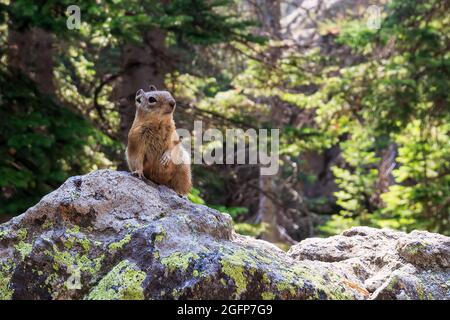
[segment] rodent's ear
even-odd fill
[[[156,86],[152,85],[149,86],[150,91],[157,91],[157,90]]]
[[[140,96],[141,95],[145,94],[144,90],[143,89],[139,89],[136,93],[136,98]]]
[[[136,93],[135,100],[137,104],[141,104],[142,100],[142,98],[145,94],[144,90],[143,89],[139,89]]]

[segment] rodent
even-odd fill
[[[173,116],[176,106],[176,101],[168,91],[158,91],[155,86],[150,86],[150,91],[146,92],[142,89],[138,90],[135,97],[136,108],[136,112],[134,120],[128,135],[128,143],[126,151],[126,156],[128,165],[131,172],[140,178],[144,177],[157,183],[168,186],[181,195],[186,195],[190,191],[192,184],[191,180],[190,157],[186,150],[182,146],[181,141],[177,133]]]

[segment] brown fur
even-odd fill
[[[182,147],[178,136],[173,118],[173,112],[175,108],[175,102],[170,94],[165,91],[156,91],[156,88],[147,93],[139,90],[136,96],[136,104],[137,108],[134,121],[128,135],[127,160],[129,167],[132,172],[140,177],[144,176],[154,182],[168,186],[180,194],[185,195],[191,190],[191,174],[190,165],[187,163],[176,164],[176,159],[186,159],[187,153]],[[152,97],[158,100],[151,105],[147,100]],[[163,161],[165,155],[171,155]]]

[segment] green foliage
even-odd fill
[[[368,129],[355,125],[350,139],[341,143],[342,155],[346,162],[347,168],[342,168],[335,165],[332,169],[337,184],[340,190],[335,192],[336,202],[341,208],[341,215],[345,217],[356,218],[363,224],[368,224],[367,216],[370,212],[370,197],[375,192],[374,188],[378,173],[376,166],[379,160],[376,156],[373,147],[374,141],[373,137],[368,136]]]
[[[143,32],[157,29],[165,33],[167,46],[184,64],[191,59],[194,46],[215,44],[231,41],[262,41],[262,38],[253,36],[247,28],[255,24],[227,11],[227,7],[234,4],[233,0],[219,1],[195,0],[170,1],[166,2],[154,0],[138,1],[84,1],[76,3],[72,1],[41,1],[17,0],[0,4],[0,62],[9,69],[6,53],[8,28],[21,32],[34,28],[41,28],[54,36],[54,67],[55,97],[64,107],[39,94],[32,83],[23,76],[1,73],[1,102],[3,119],[1,125],[1,147],[7,156],[2,161],[0,172],[2,192],[0,212],[17,214],[35,203],[43,195],[54,189],[70,175],[85,173],[96,168],[114,165],[103,156],[103,152],[113,161],[122,160],[123,147],[105,136],[114,138],[119,126],[120,116],[112,97],[113,82],[121,73],[120,55],[126,43],[143,44]],[[80,7],[81,25],[79,30],[68,30],[66,24],[68,15],[67,8],[74,4]],[[210,81],[204,88],[205,93],[212,95],[218,91],[216,84]],[[204,202],[195,188],[189,196],[192,201],[199,203]],[[92,127],[89,123],[93,123],[102,133]]]
[[[221,212],[227,213],[234,219],[238,218],[240,216],[244,215],[248,213],[248,209],[243,207],[227,207],[222,205],[218,205],[208,204],[208,206]],[[205,203],[204,199],[201,197],[201,193],[199,189],[194,187],[193,187],[191,191],[188,195],[188,199],[194,203],[204,205]]]
[[[55,35],[55,95],[67,108],[40,94],[29,80],[22,75],[0,71],[0,150],[4,156],[0,161],[0,213],[17,214],[32,205],[43,195],[60,185],[69,176],[112,164],[105,159],[122,147],[88,124],[92,121],[110,137],[119,126],[120,116],[112,100],[112,82],[121,72],[120,54],[125,43],[142,44],[142,31],[160,29],[165,33],[168,52],[174,55],[174,71],[167,80],[176,97],[192,104],[200,114],[222,129],[231,126],[259,128],[281,127],[281,169],[279,178],[298,191],[306,184],[314,183],[319,177],[301,169],[303,153],[321,152],[336,146],[341,154],[331,169],[338,191],[334,193],[337,210],[320,229],[321,233],[333,234],[355,225],[368,225],[409,230],[417,228],[450,234],[450,104],[449,2],[437,0],[392,0],[384,11],[380,30],[370,30],[360,16],[355,19],[342,17],[320,23],[317,31],[331,43],[300,50],[282,50],[275,60],[271,58],[279,43],[254,36],[248,31],[255,23],[238,17],[237,2],[230,0],[114,1],[84,1],[78,4],[82,13],[80,30],[68,31],[66,27],[66,8],[73,2],[15,0],[0,5],[0,63],[6,63],[7,24],[18,31],[38,26]],[[187,198],[196,203],[206,204],[231,215],[235,221],[243,221],[252,209],[230,204],[235,200],[226,193],[233,193],[231,181],[241,179],[232,168],[226,173],[193,166],[196,186]],[[280,105],[287,105],[301,116],[281,123],[276,112]],[[264,232],[263,226],[237,223],[235,228],[240,233],[257,236]],[[385,150],[394,150],[393,167],[388,170],[382,166]],[[323,197],[303,201],[311,207],[323,205]],[[213,54],[198,48],[213,44]],[[381,187],[383,174],[389,178],[388,186]],[[236,56],[225,49],[230,46],[240,53]],[[209,74],[199,67],[215,67]],[[102,110],[101,114],[93,109],[93,105]]]
[[[37,202],[42,196],[56,188],[70,176],[76,174],[108,166],[110,162],[105,158],[100,149],[101,145],[113,147],[112,142],[101,133],[95,129],[79,115],[56,103],[50,98],[39,93],[33,83],[22,74],[12,74],[2,70],[0,74],[0,116],[2,120],[0,124],[0,149],[3,156],[0,160],[0,187],[2,191],[0,197],[0,213],[16,214],[22,212]]]
[[[240,216],[244,215],[248,213],[248,208],[242,207],[228,207],[221,205],[208,205],[211,207],[221,212],[225,212],[227,213],[234,219],[238,218],[238,216]]]
[[[205,204],[205,202],[202,198],[200,194],[200,190],[194,187],[193,187],[187,197],[188,197],[188,199],[194,203],[199,204]]]
[[[288,126],[282,128],[280,151],[283,156],[294,159],[309,151],[322,151],[337,145],[341,152],[339,161],[332,168],[335,182],[339,190],[334,194],[339,210],[320,229],[322,233],[333,234],[355,225],[366,225],[397,228],[408,231],[417,228],[450,234],[450,200],[449,196],[450,160],[448,143],[450,115],[449,109],[450,59],[448,52],[449,16],[447,3],[438,0],[414,1],[393,1],[384,11],[382,26],[379,30],[368,29],[363,19],[345,21],[340,18],[331,24],[340,31],[334,45],[352,52],[350,56],[332,56],[316,48],[299,52],[287,52],[271,65],[260,59],[246,59],[243,71],[235,76],[228,87],[209,97],[192,95],[203,109],[226,115],[232,119],[266,127],[274,126],[265,101],[281,101],[295,106],[314,117],[313,122],[299,128]],[[393,170],[382,167],[383,155],[389,149],[394,150]],[[292,179],[295,171],[288,161],[283,161],[281,171],[288,179]],[[274,48],[269,45],[253,46],[261,56]],[[295,177],[300,181],[314,181],[314,177],[305,172]],[[381,178],[390,180],[388,187],[382,187]],[[306,199],[306,203],[315,203],[315,199]]]
[[[445,4],[439,1],[430,0],[426,1],[393,1],[380,30],[376,32],[355,28],[354,22],[348,23],[339,39],[340,43],[347,45],[364,58],[361,63],[342,69],[339,77],[326,79],[321,89],[312,97],[319,102],[318,121],[327,127],[334,126],[337,134],[348,133],[350,138],[341,144],[345,166],[335,167],[333,171],[340,189],[336,194],[337,202],[342,208],[340,212],[341,218],[333,217],[322,229],[327,232],[340,231],[342,225],[353,223],[351,219],[361,224],[410,230],[417,228],[450,234],[449,183],[450,179],[449,128],[449,77],[441,76],[450,72],[450,58],[448,51],[449,16],[445,14]],[[395,183],[381,194],[382,204],[374,206],[369,197],[375,193],[380,160],[376,157],[388,144],[396,147],[398,153],[393,174]]]
[[[243,20],[236,14],[230,14],[226,7],[232,5],[233,1],[227,0],[213,1],[191,0],[171,0],[167,6],[163,7],[163,15],[156,18],[158,25],[172,34],[179,45],[183,46],[195,44],[203,45],[227,42],[232,40],[251,41],[256,41],[263,42],[262,38],[254,36],[246,30],[251,26],[255,26],[254,22]]]
[[[235,223],[234,226],[236,232],[240,234],[257,238],[258,237],[263,234],[267,227],[268,226],[264,223],[257,224],[243,223]]]
[[[421,121],[417,120],[407,125],[404,134],[396,136],[396,141],[399,146],[399,154],[397,158],[400,165],[393,173],[398,185],[391,186],[388,192],[381,195],[386,206],[375,214],[377,226],[403,228],[407,230],[418,228],[450,234],[450,176],[449,172],[450,164],[450,125],[446,124],[424,128]]]
[[[362,223],[360,222],[358,217],[353,218],[351,217],[345,217],[340,214],[334,214],[323,224],[318,227],[319,233],[328,236],[338,234],[352,227],[361,225]]]

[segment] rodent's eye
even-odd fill
[[[155,103],[158,101],[153,97],[149,97],[148,100],[149,103]]]

